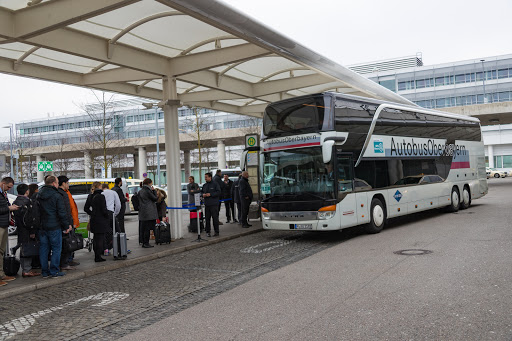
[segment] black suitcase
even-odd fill
[[[8,238],[7,237],[6,250],[4,255],[3,264],[3,270],[6,276],[16,276],[19,271],[20,267],[20,260],[16,259],[15,255],[10,255],[9,244]]]
[[[154,236],[155,234],[155,243],[158,244],[167,244],[171,243],[171,236],[170,225],[167,223],[162,222],[155,225]]]

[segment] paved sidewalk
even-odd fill
[[[95,275],[101,273],[120,268],[126,267],[164,257],[170,255],[206,246],[258,232],[263,230],[260,221],[250,221],[252,227],[247,229],[233,223],[227,224],[225,220],[220,220],[224,222],[220,227],[220,237],[215,237],[207,238],[204,232],[200,236],[209,241],[197,242],[197,234],[187,232],[187,223],[184,224],[185,233],[184,238],[177,240],[173,240],[171,244],[157,245],[153,248],[145,249],[138,244],[138,224],[137,215],[127,216],[126,223],[126,229],[128,237],[128,248],[131,252],[126,260],[114,260],[112,255],[103,257],[108,261],[99,263],[94,263],[94,253],[85,249],[75,252],[75,260],[81,263],[74,270],[66,271],[67,275],[59,278],[52,278],[44,279],[40,276],[31,278],[23,278],[21,275],[21,268],[16,279],[5,286],[0,288],[0,300],[5,298],[62,283]],[[17,237],[9,237],[11,246]],[[149,244],[154,245],[153,239]]]

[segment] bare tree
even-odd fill
[[[199,169],[199,182],[202,182],[201,177],[201,172],[203,160],[203,156],[205,156],[205,152],[208,153],[208,159],[210,154],[209,148],[212,141],[206,139],[212,133],[210,128],[213,120],[207,113],[206,115],[205,109],[193,107],[194,115],[189,117],[184,121],[186,125],[192,127],[191,131],[187,134],[197,141],[197,147],[198,151],[197,156],[197,162]]]
[[[104,168],[104,177],[108,177],[108,170],[119,156],[115,154],[109,154],[110,149],[120,146],[121,142],[122,132],[121,117],[115,113],[114,100],[114,95],[109,95],[103,91],[100,95],[93,91],[93,93],[97,101],[94,105],[80,105],[81,109],[89,116],[90,121],[86,122],[86,126],[82,131],[86,141],[86,149],[91,150],[100,150],[101,154],[95,158],[95,164],[97,161],[101,168]]]
[[[57,139],[57,143],[58,153],[59,154],[61,158],[55,161],[54,164],[54,170],[58,170],[61,174],[67,174],[71,167],[72,162],[71,159],[62,157],[62,156],[66,150],[66,145],[67,147],[70,143],[69,138],[65,137]]]

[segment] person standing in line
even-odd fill
[[[79,221],[78,210],[77,205],[69,190],[69,180],[70,179],[65,176],[63,176],[62,181],[63,179],[63,184],[64,185],[60,186],[64,191],[66,194],[69,201],[69,203],[71,211],[72,223],[74,230],[76,230],[79,226]],[[80,263],[74,260],[74,251],[70,256],[68,260],[68,264],[71,266],[76,266],[80,265]],[[62,176],[58,178],[59,180],[60,185]],[[64,200],[66,200],[66,197],[64,197]]]
[[[189,212],[196,211],[195,202],[195,195],[196,193],[200,193],[201,191],[198,184],[194,182],[196,181],[195,180],[194,176],[189,176],[188,180],[189,182],[187,185],[188,200],[189,208]],[[191,222],[189,222],[188,227],[188,231],[192,233],[193,230],[191,226]]]
[[[39,188],[38,184],[34,183],[33,183],[28,186],[29,190],[29,197],[33,205],[37,199],[37,193],[39,192]],[[32,257],[32,269],[41,269],[41,265],[39,257],[39,255]],[[36,231],[40,229],[40,226],[36,226]],[[38,237],[36,232],[36,234],[36,240]]]
[[[242,213],[240,197],[240,193],[239,189],[240,179],[242,178],[242,174],[239,174],[238,179],[233,183],[232,190],[232,195],[233,201],[236,205],[237,211],[238,224],[241,225],[242,221],[241,219]]]
[[[29,198],[29,194],[28,185],[24,184],[17,185],[17,191],[18,195],[13,204],[14,204],[22,208],[14,212],[14,216],[17,229],[18,244],[23,248],[24,244],[29,243],[31,239],[35,240],[36,226],[25,225],[27,222],[25,218],[27,214],[30,215],[31,201]],[[32,256],[28,257],[20,257],[20,261],[22,270],[22,277],[33,277],[38,276],[41,274],[32,271]]]
[[[214,176],[212,181],[218,184],[221,193],[219,197],[218,210],[219,215],[220,213],[221,205],[221,201],[219,201],[223,199],[224,186],[225,187],[224,183],[222,179],[222,173],[220,169],[219,168],[216,172],[216,175]],[[219,221],[219,225],[223,225],[223,223]]]
[[[109,189],[109,185],[106,183],[101,184],[102,191],[102,195],[105,196],[106,203],[107,209],[109,212],[109,220],[108,222],[110,227],[109,231],[105,234],[106,246],[105,255],[109,255],[109,250],[113,248],[113,239],[114,229],[113,227],[115,223],[115,231],[118,232],[118,226],[116,217],[119,213],[121,209],[121,205],[120,200],[118,194],[114,191]]]
[[[88,197],[84,206],[84,210],[90,217],[90,232],[94,233],[93,240],[93,247],[95,255],[95,262],[102,262],[107,260],[100,256],[102,256],[105,249],[105,233],[112,230],[112,224],[109,225],[109,217],[110,215],[107,209],[105,196],[102,195],[101,183],[96,181],[92,183],[91,193]]]
[[[15,280],[17,278],[10,276],[6,276],[3,269],[3,263],[4,255],[6,250],[6,246],[8,238],[8,229],[11,216],[11,212],[17,211],[20,208],[16,205],[10,205],[8,200],[7,193],[14,185],[14,180],[10,177],[4,177],[0,182],[0,287],[7,285],[7,282]]]
[[[252,189],[248,181],[249,175],[247,171],[242,172],[242,177],[239,182],[240,201],[241,201],[242,214],[241,218],[242,222],[242,228],[248,228],[252,226],[248,222],[248,216],[250,205],[253,199],[253,194]]]
[[[205,173],[205,180],[206,182],[203,186],[202,190],[202,194],[204,199],[205,207],[206,231],[208,237],[211,237],[211,228],[210,217],[213,221],[214,229],[215,233],[214,236],[219,236],[219,211],[218,207],[220,202],[219,203],[219,198],[221,195],[221,191],[218,184],[212,180],[212,173]]]
[[[68,216],[68,220],[72,223],[74,228],[74,221],[71,207],[71,203],[68,196],[67,191],[69,188],[69,180],[66,176],[62,175],[57,178],[59,186],[57,191],[62,195],[65,208],[66,212]],[[60,264],[61,270],[73,270],[76,268],[69,264],[70,260],[72,261],[72,254],[62,249],[61,252]],[[78,221],[78,215],[77,218]]]
[[[237,223],[237,219],[235,218],[234,209],[234,204],[232,196],[233,181],[229,179],[229,177],[226,173],[223,180],[224,186],[222,197],[227,201],[224,202],[225,206],[227,223],[231,223],[231,217],[233,218],[233,222]]]
[[[157,195],[152,184],[152,179],[146,178],[143,182],[143,186],[138,193],[139,199],[139,205],[138,218],[140,222],[143,232],[143,241],[142,248],[151,248],[155,246],[149,244],[150,236],[150,231],[153,230],[156,224],[156,219],[158,219],[158,215],[156,203],[158,199]]]
[[[118,177],[118,178],[115,179],[115,186],[111,189],[114,191],[118,194],[121,206],[120,207],[120,211],[118,215],[117,214],[117,219],[119,227],[119,229],[121,233],[125,233],[124,218],[125,220],[126,205],[127,199],[121,187],[122,185],[122,179]]]
[[[70,220],[70,216],[67,212],[63,197],[58,190],[59,184],[58,179],[54,176],[48,176],[45,180],[45,184],[38,193],[38,201],[40,205],[41,221],[41,228],[39,232],[40,248],[40,258],[42,269],[42,277],[47,279],[49,275],[54,278],[66,275],[59,269],[62,246],[62,233],[66,234],[70,232],[72,228]],[[48,256],[51,250],[51,256],[50,267],[48,267]]]
[[[157,198],[157,202],[156,203],[158,215],[158,220],[163,223],[166,219],[167,211],[167,202],[166,204],[167,195],[164,190],[158,189],[156,189]]]

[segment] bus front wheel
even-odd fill
[[[386,211],[385,207],[382,202],[379,198],[373,198],[371,203],[370,216],[370,223],[367,225],[366,230],[367,233],[373,234],[381,232],[384,227],[386,223]]]

